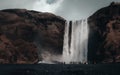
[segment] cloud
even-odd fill
[[[54,2],[50,3],[46,2],[49,0],[38,0],[34,3],[33,7],[33,11],[34,10],[45,12],[52,12],[52,13],[56,12],[57,9],[59,9],[59,7],[63,1],[64,0],[54,0]]]
[[[101,8],[102,8],[109,5],[112,1],[112,0],[64,0],[64,1],[60,7],[59,10],[58,8],[56,14],[61,15],[65,18],[69,20],[76,20],[83,19],[88,17],[94,13]],[[115,1],[120,1],[118,0],[113,0]]]
[[[68,20],[78,20],[80,19],[89,17],[91,15],[96,11],[101,8],[106,6],[110,4],[113,0],[21,0],[17,1],[19,0],[0,0],[0,9],[18,8],[23,8],[31,10],[35,9],[34,10],[42,12],[42,11],[47,12],[51,12],[55,14],[63,17]],[[119,2],[119,0],[114,0],[115,1]]]
[[[22,8],[31,9],[32,8],[35,1],[36,0],[18,0],[20,1],[16,0],[0,0],[0,9],[4,9],[17,8]]]

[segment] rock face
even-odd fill
[[[89,21],[88,21],[90,29],[89,40],[89,45],[88,58],[90,62],[95,63],[116,63],[120,62],[120,3],[116,3],[112,2],[110,6],[103,8],[97,11],[96,13],[89,17]]]
[[[62,53],[63,39],[64,30],[65,20],[62,18],[49,13],[44,13],[33,11],[29,11],[25,9],[7,9],[5,10],[1,10],[0,13],[0,63],[4,63],[9,64],[7,63],[16,64],[33,64],[38,62],[38,60],[42,60],[42,58],[40,54],[39,54],[42,50],[46,50],[53,53],[61,54]],[[45,48],[47,49],[44,49]]]

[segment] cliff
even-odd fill
[[[61,55],[63,51],[63,40],[64,34],[65,20],[62,18],[53,14],[49,13],[44,13],[31,10],[21,9],[8,9],[4,10],[0,10],[0,63],[4,64],[4,63],[8,64],[12,63],[13,64],[33,64],[38,63],[38,61],[43,59],[44,58],[50,53],[56,55]],[[120,61],[120,3],[114,3],[114,2],[110,5],[101,9],[96,12],[91,16],[88,19],[89,28],[90,32],[89,31],[88,51],[88,61],[91,63],[119,63]]]
[[[88,21],[90,29],[89,40],[89,45],[88,58],[90,62],[95,63],[119,63],[120,61],[120,3],[118,3],[112,2],[114,3],[110,3],[112,4],[108,6],[101,9],[96,12],[91,16],[89,17]]]
[[[65,20],[62,18],[58,16],[54,15],[50,13],[44,13],[30,10],[22,9],[7,9],[5,10],[0,10],[0,63],[5,64],[3,63],[9,64],[7,63],[18,64],[32,64],[36,63],[40,60],[42,60],[42,57],[37,55],[41,55],[37,53],[39,53],[46,48],[45,50],[46,50],[52,53],[61,54],[62,52],[63,39],[64,29]]]

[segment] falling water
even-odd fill
[[[74,62],[86,63],[87,62],[87,58],[88,44],[88,26],[86,18],[85,20],[75,21],[70,21],[69,23],[69,20],[66,24],[64,38],[63,54],[63,56],[62,60],[67,63]]]

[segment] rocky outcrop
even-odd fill
[[[64,30],[65,20],[62,18],[58,16],[48,13],[37,12],[35,11],[23,9],[7,9],[5,10],[1,10],[0,13],[0,63],[6,63],[21,64],[25,64],[29,63],[30,64],[36,63],[39,61],[37,60],[42,60],[42,57],[41,57],[37,55],[41,55],[37,53],[40,52],[43,50],[44,50],[48,51],[52,53],[60,54],[62,53],[63,39]]]
[[[99,10],[94,14],[91,16],[90,16],[88,21],[90,29],[89,40],[89,47],[88,58],[90,62],[95,63],[119,63],[120,61],[120,3],[116,3],[112,2],[110,6],[106,7],[103,8]]]

